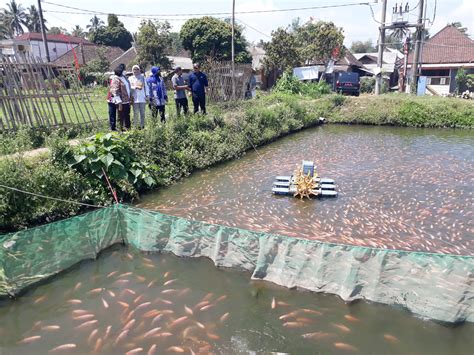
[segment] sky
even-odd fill
[[[244,35],[251,42],[257,42],[261,39],[266,41],[270,39],[271,32],[279,27],[285,27],[291,23],[292,19],[299,17],[303,23],[311,19],[319,20],[332,21],[338,26],[343,27],[345,36],[345,44],[349,46],[354,41],[371,39],[375,44],[378,36],[378,28],[381,15],[381,0],[353,0],[236,0],[236,12],[270,10],[333,5],[352,4],[362,1],[370,1],[371,6],[363,5],[333,8],[304,10],[284,12],[249,14],[236,14],[237,22],[245,27]],[[44,1],[105,13],[152,15],[160,15],[162,19],[169,19],[174,31],[178,31],[188,17],[199,17],[199,13],[218,12],[232,12],[232,0],[84,0],[80,1],[64,0],[42,0],[44,16],[49,26],[63,27],[69,30],[77,24],[85,28],[93,14],[75,14],[54,12],[54,11],[77,12],[45,3]],[[427,0],[427,18],[434,23],[429,25],[429,30],[432,35],[449,23],[459,21],[469,28],[470,36],[474,36],[474,0]],[[135,32],[139,26],[141,19],[126,17],[118,17],[131,32]],[[25,8],[33,4],[37,5],[37,0],[16,0]],[[388,0],[387,21],[391,19],[392,8],[396,1]],[[410,8],[414,9],[419,0],[408,0]],[[416,22],[417,12],[416,8],[411,14],[410,21]],[[7,0],[0,0],[0,7],[5,7]],[[106,22],[106,14],[100,17]],[[164,16],[174,14],[179,16],[172,17]],[[219,15],[224,17],[228,15]]]

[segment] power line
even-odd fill
[[[236,14],[254,14],[269,13],[286,12],[310,10],[318,9],[335,8],[358,6],[370,6],[370,2],[360,2],[356,3],[350,3],[330,5],[324,5],[307,7],[291,8],[281,9],[265,10],[243,11],[237,11]],[[145,18],[168,17],[181,17],[186,16],[193,17],[204,16],[227,15],[231,15],[231,12],[210,12],[208,13],[194,13],[162,14],[120,14],[116,13],[115,15],[119,17],[132,17]],[[108,15],[112,12],[105,12],[90,10],[69,6],[47,1],[43,1],[44,4],[80,11],[78,14],[101,15]]]
[[[244,25],[244,26],[248,27],[256,32],[261,34],[268,38],[272,38],[271,36],[251,26],[239,19],[235,19],[238,21]]]
[[[44,195],[19,189],[13,187],[0,184],[0,187],[3,188],[13,191],[34,196],[52,200],[69,203],[85,206],[90,207],[98,208],[102,208],[105,206],[101,206],[90,204],[80,202],[71,200],[66,200],[49,196]]]

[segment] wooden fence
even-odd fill
[[[99,121],[88,94],[84,90],[73,67],[60,69],[49,63],[45,63],[40,59],[24,56],[20,58],[13,56],[0,56],[0,130],[17,130],[20,126],[41,127],[52,127],[56,126],[78,124],[92,125]]]

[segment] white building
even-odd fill
[[[0,50],[3,55],[18,55],[22,53],[46,60],[46,55],[45,46],[43,42],[41,33],[33,33],[29,32],[18,36],[14,38],[0,41]],[[50,59],[52,61],[63,55],[72,49],[80,45],[93,45],[93,43],[82,38],[59,34],[60,35],[52,34],[47,34],[48,47],[49,51]]]

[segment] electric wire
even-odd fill
[[[253,14],[272,13],[285,12],[300,11],[331,8],[336,8],[356,6],[366,6],[371,4],[368,2],[358,2],[356,3],[351,3],[328,5],[323,5],[306,7],[292,8],[280,9],[264,10],[242,11],[236,11],[235,14]],[[191,17],[204,16],[227,15],[232,15],[232,12],[209,12],[207,13],[189,13],[167,14],[123,14],[115,13],[116,16],[121,17],[134,17],[145,18],[168,17],[184,17],[188,16]],[[78,11],[82,14],[99,15],[108,15],[112,12],[106,12],[93,10],[89,10],[65,5],[60,4],[48,1],[41,1],[45,4]]]
[[[88,207],[100,208],[104,208],[106,206],[102,206],[90,204],[72,200],[68,200],[57,198],[28,191],[23,190],[9,186],[1,184],[0,183],[0,188],[5,188],[5,189],[17,192],[42,198],[68,203],[80,205]]]

